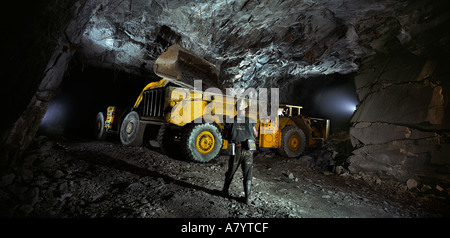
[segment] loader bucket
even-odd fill
[[[193,89],[194,84],[194,80],[202,80],[203,86],[214,87],[218,87],[218,70],[213,64],[192,52],[176,44],[166,49],[156,60],[153,69],[155,74],[168,80],[176,84]]]

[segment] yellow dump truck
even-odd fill
[[[222,152],[227,149],[228,143],[222,136],[224,127],[227,118],[234,118],[236,114],[236,100],[247,100],[249,106],[253,99],[243,98],[222,94],[202,91],[195,88],[192,83],[192,79],[203,79],[207,86],[214,86],[218,84],[218,71],[214,65],[184,48],[178,45],[172,45],[155,61],[154,72],[161,77],[160,81],[150,83],[142,90],[133,107],[123,110],[110,105],[105,112],[97,113],[97,120],[96,135],[98,139],[104,139],[106,134],[118,134],[123,145],[140,146],[150,138],[155,138],[163,152],[169,155],[178,152],[187,159],[202,162],[206,162],[215,158]],[[329,130],[329,120],[317,118],[309,118],[302,115],[300,106],[282,104],[279,108],[278,115],[269,119],[259,119],[257,111],[250,111],[248,116],[256,120],[259,133],[257,140],[258,147],[278,149],[281,154],[288,157],[299,157],[306,147],[321,146],[328,136]]]

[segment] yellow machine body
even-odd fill
[[[305,134],[308,147],[315,147],[323,145],[323,141],[327,139],[329,134],[329,119],[310,118],[302,116],[300,112],[302,107],[292,105],[282,104],[279,108],[279,114],[274,121],[261,121],[259,131],[259,147],[266,148],[281,148],[281,137],[283,129],[288,126],[295,126],[301,129]]]
[[[163,78],[161,80],[156,82],[152,82],[146,85],[140,94],[136,101],[134,105],[134,107],[137,107],[140,103],[142,100],[144,91],[151,89],[160,88],[164,87],[170,82],[167,79]]]

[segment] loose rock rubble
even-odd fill
[[[332,140],[321,149],[308,151],[300,158],[291,159],[280,157],[276,152],[269,150],[259,150],[254,157],[253,202],[249,205],[243,204],[242,173],[238,171],[230,189],[231,198],[225,198],[221,193],[224,177],[227,167],[227,158],[226,154],[208,163],[191,162],[165,156],[155,147],[128,147],[115,140],[105,141],[92,141],[85,139],[56,139],[40,136],[35,139],[32,145],[23,157],[23,163],[12,171],[2,174],[0,182],[0,217],[77,218],[93,218],[102,217],[125,218],[314,218],[371,217],[375,218],[392,217],[445,217],[449,215],[449,189],[443,185],[428,185],[410,181],[403,183],[382,180],[376,177],[365,174],[351,174],[345,167],[345,163],[337,164],[339,150],[332,149],[338,142]]]

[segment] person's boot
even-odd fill
[[[225,182],[224,186],[222,190],[222,192],[223,196],[228,197],[229,197],[229,188],[230,184],[226,182]]]
[[[250,205],[252,201],[251,196],[251,188],[252,184],[251,181],[247,181],[244,185],[245,201],[246,204],[249,205]]]

